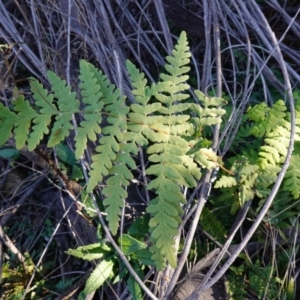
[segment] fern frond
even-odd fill
[[[265,120],[270,109],[265,102],[263,102],[259,104],[254,106],[255,107],[249,107],[247,111],[247,117],[251,120],[257,123],[260,122],[265,121]]]
[[[105,210],[108,215],[107,219],[109,223],[109,227],[113,234],[116,234],[119,226],[119,221],[122,209],[124,205],[124,199],[127,199],[127,192],[124,187],[128,186],[131,179],[133,179],[133,176],[129,168],[134,170],[136,167],[135,163],[130,154],[132,150],[132,145],[124,143],[120,144],[120,150],[116,157],[113,167],[109,171],[109,177],[106,182],[107,186],[103,189],[103,193],[106,197],[103,203],[106,208]]]
[[[104,204],[110,229],[113,234],[117,233],[121,213],[127,194],[126,188],[133,177],[130,169],[135,169],[136,165],[130,154],[137,154],[138,146],[134,143],[128,143],[124,136],[127,130],[127,115],[129,111],[129,107],[125,105],[125,98],[115,86],[109,83],[107,77],[99,70],[90,64],[82,61],[82,67],[84,67],[87,78],[86,83],[86,93],[90,94],[89,88],[94,87],[94,91],[89,95],[93,98],[85,101],[90,101],[91,105],[90,110],[103,110],[107,117],[108,124],[102,131],[103,136],[99,140],[100,146],[96,147],[96,153],[92,158],[93,161],[91,165],[90,178],[87,187],[88,192],[92,191],[99,181],[102,181],[103,176],[108,176],[106,183],[106,187],[102,190],[105,197]],[[101,130],[99,126],[101,118],[94,114],[93,121],[96,129],[95,133]]]
[[[188,142],[181,135],[186,133],[190,130],[192,125],[188,123],[190,119],[190,115],[187,112],[191,105],[187,103],[182,103],[182,100],[186,99],[190,96],[185,92],[189,87],[185,82],[189,77],[184,74],[190,69],[185,65],[188,64],[190,55],[185,34],[183,33],[180,37],[173,53],[173,57],[167,57],[168,64],[164,67],[168,74],[160,74],[161,81],[157,84],[151,86],[151,93],[148,92],[148,96],[153,95],[161,104],[157,111],[160,115],[149,119],[154,123],[148,124],[153,130],[153,143],[148,149],[149,159],[153,164],[146,170],[146,174],[156,177],[148,185],[148,189],[153,189],[158,197],[150,201],[147,211],[153,216],[149,223],[151,235],[150,239],[154,244],[150,249],[153,254],[152,258],[159,270],[165,266],[166,260],[174,267],[176,266],[176,261],[173,236],[177,235],[177,228],[181,221],[180,216],[183,212],[181,206],[185,201],[178,184],[188,187],[196,186],[196,182],[202,174],[194,169],[196,164],[186,158],[186,154],[189,149]],[[141,90],[138,95],[144,95]]]
[[[300,155],[296,154],[297,155],[293,155],[288,169],[285,175],[284,181],[283,184],[283,189],[284,191],[288,191],[292,194],[294,199],[298,199],[300,195]]]
[[[101,130],[100,126],[102,119],[101,113],[103,106],[103,102],[100,101],[102,94],[100,90],[100,86],[96,84],[97,80],[94,78],[94,74],[89,67],[89,63],[81,59],[80,64],[80,77],[81,82],[79,86],[81,90],[82,102],[86,104],[84,110],[84,115],[85,120],[80,122],[80,126],[77,130],[77,135],[75,136],[75,140],[76,144],[75,149],[76,158],[80,158],[86,148],[87,143],[87,139],[88,139],[94,142],[97,138],[96,134],[100,134]]]
[[[157,197],[151,201],[146,211],[153,215],[149,223],[151,235],[150,241],[155,244],[149,249],[153,254],[152,258],[155,262],[158,269],[163,269],[167,259],[172,267],[176,267],[175,250],[173,246],[175,242],[173,238],[177,233],[177,229],[181,221],[179,215],[183,213],[180,203],[185,203],[185,198],[183,197],[177,184],[161,175],[159,176],[149,184],[149,189],[152,187],[156,189]]]
[[[110,124],[102,130],[103,135],[99,140],[100,145],[95,148],[97,153],[92,158],[93,161],[91,165],[90,178],[87,187],[87,191],[91,192],[98,183],[102,181],[103,177],[109,175],[109,171],[113,166],[113,162],[117,159],[117,154],[120,150],[120,144],[123,140],[123,132],[127,129],[126,122],[126,115],[130,109],[124,105],[125,97],[120,95],[120,91],[113,85],[109,83],[107,77],[99,70],[90,64],[86,64],[96,80],[94,84],[100,86],[100,90],[102,94],[101,102],[103,102],[103,109],[108,116],[106,121]]]
[[[131,91],[134,96],[137,103],[130,106],[131,112],[129,113],[129,117],[128,130],[132,132],[127,135],[129,140],[133,143],[138,144],[142,146],[148,144],[148,140],[153,141],[162,140],[166,139],[166,133],[159,131],[159,126],[155,125],[161,123],[161,116],[148,116],[157,111],[161,108],[161,104],[157,102],[152,104],[148,103],[151,98],[156,92],[155,86],[153,83],[152,87],[147,86],[147,80],[143,77],[145,77],[144,73],[140,72],[130,61],[127,61],[127,67],[130,77],[132,86],[135,88]]]
[[[255,187],[256,193],[258,197],[263,198],[269,195],[270,190],[270,186],[274,183],[281,168],[278,166],[269,164],[263,169],[259,171],[259,174],[256,181]]]
[[[281,126],[285,125],[285,119],[287,115],[286,111],[287,108],[283,100],[279,100],[274,103],[273,108],[267,107],[265,103],[262,103],[256,106],[249,108],[247,112],[248,119],[255,121],[255,126],[252,128],[250,133],[257,137],[261,137],[268,134],[277,126]]]
[[[281,126],[278,126],[272,129],[274,130],[268,134],[264,140],[266,145],[260,147],[259,154],[260,158],[258,159],[258,163],[263,170],[268,164],[275,165],[282,163],[285,156],[286,156],[290,138],[290,131],[285,128]]]
[[[299,202],[292,198],[290,191],[285,191],[281,190],[275,197],[273,203],[268,212],[268,221],[272,224],[276,225],[281,229],[290,229],[293,224],[295,224],[296,219],[297,219],[300,212],[299,209]]]
[[[184,170],[184,172],[188,172],[188,174],[184,176],[186,177],[184,178],[189,178],[187,177],[191,176],[191,180],[188,180],[190,186],[192,186],[192,180],[197,179],[195,180],[200,180],[202,174],[201,173],[199,166],[194,162],[193,158],[187,155],[183,155],[182,157],[182,161],[185,167]],[[183,171],[183,170],[180,170],[180,172]],[[188,175],[189,173],[189,176]]]
[[[222,223],[215,214],[214,211],[204,206],[199,223],[203,228],[205,231],[209,232],[212,236],[216,237],[217,240],[222,243],[225,241],[226,231]]]
[[[129,115],[130,122],[128,128],[133,134],[131,136],[131,142],[144,145],[148,143],[146,138],[155,143],[148,148],[149,160],[155,164],[151,166],[146,171],[148,175],[154,175],[156,178],[149,183],[148,188],[156,191],[157,197],[151,201],[147,210],[153,217],[150,221],[151,240],[154,245],[149,249],[153,253],[152,257],[158,269],[163,269],[167,260],[174,268],[176,265],[176,260],[173,236],[177,235],[177,229],[180,222],[179,215],[183,213],[180,203],[186,202],[177,183],[188,185],[186,178],[173,166],[182,166],[183,163],[182,158],[188,146],[185,140],[175,135],[179,132],[183,132],[181,128],[190,116],[174,115],[178,112],[184,112],[184,110],[189,108],[189,104],[185,105],[180,104],[172,106],[172,103],[180,97],[173,97],[173,101],[170,95],[166,96],[161,96],[166,100],[159,103],[147,104],[153,95],[157,96],[159,90],[171,94],[182,90],[183,83],[179,89],[178,87],[172,89],[173,78],[177,78],[176,74],[182,74],[184,69],[179,69],[183,64],[176,65],[172,57],[167,60],[174,65],[166,68],[172,75],[162,75],[161,77],[171,81],[161,86],[152,84],[151,88],[146,86],[147,82],[144,78],[144,74],[139,72],[130,62],[127,62],[127,67],[129,71],[132,83],[135,88],[133,91],[137,104],[130,105],[132,111]],[[148,115],[156,112],[162,115]],[[177,81],[179,83],[185,81],[186,77],[181,80]],[[188,98],[185,95],[181,94],[180,98]],[[130,137],[130,132],[126,134]]]
[[[201,165],[202,167],[210,170],[216,168],[218,165],[218,157],[214,151],[210,148],[211,149],[204,148],[200,148],[202,149],[193,149],[194,153],[195,151],[194,157],[195,161]]]
[[[223,188],[235,186],[237,185],[237,182],[235,178],[231,176],[228,176],[222,175],[216,182],[214,186],[216,188],[220,188],[224,187]]]
[[[48,92],[35,78],[30,78],[31,89],[33,93],[33,97],[35,101],[35,105],[40,108],[39,112],[33,120],[34,126],[32,127],[32,131],[28,139],[28,148],[30,152],[38,145],[45,135],[49,133],[49,128],[51,121],[52,116],[58,115],[58,111],[56,107],[53,102],[53,95],[48,93]]]
[[[0,102],[0,129],[1,133],[0,138],[0,144],[3,145],[10,137],[14,127],[14,123],[16,122],[18,117],[17,116],[14,112],[10,111],[10,109],[6,107]]]
[[[37,115],[37,114],[34,109],[30,106],[29,102],[24,100],[24,96],[22,95],[17,98],[17,99],[13,101],[14,109],[19,114],[15,115],[16,118],[14,122],[14,130],[16,142],[16,145],[17,149],[21,149],[25,144],[28,138],[29,131],[31,123],[31,122]],[[11,117],[15,117],[11,114],[10,115]]]
[[[70,87],[66,85],[66,81],[62,79],[53,72],[48,70],[47,75],[52,87],[52,91],[54,92],[54,97],[58,100],[57,103],[59,109],[59,113],[56,117],[51,133],[48,143],[48,147],[52,147],[56,145],[64,139],[69,136],[70,130],[74,129],[71,122],[73,114],[78,113],[79,111],[79,102],[76,98],[76,93],[72,92]]]
[[[226,110],[222,109],[221,106],[227,105],[227,101],[221,98],[213,97],[209,97],[205,95],[205,94],[198,90],[193,91],[202,105],[203,106],[194,104],[192,106],[193,111],[196,112],[196,113],[199,118],[197,119],[198,123],[198,130],[200,130],[205,126],[215,125],[221,123],[222,120],[221,117],[226,114]]]
[[[182,32],[179,38],[175,47],[172,51],[173,56],[167,56],[166,59],[168,63],[164,66],[168,74],[161,73],[160,75],[161,81],[157,84],[156,88],[158,93],[155,96],[159,101],[165,104],[170,105],[176,101],[181,101],[188,98],[188,94],[182,92],[189,88],[189,85],[185,83],[189,77],[185,73],[189,72],[190,68],[188,65],[190,61],[190,54],[187,40],[186,33]],[[162,93],[165,93],[169,95],[163,95]]]

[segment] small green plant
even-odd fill
[[[231,299],[240,300],[244,299],[247,295],[247,288],[251,289],[257,299],[276,299],[280,294],[280,289],[279,280],[276,276],[276,274],[273,274],[275,269],[270,266],[264,266],[263,268],[258,260],[253,264],[247,263],[247,258],[245,258],[246,263],[238,267],[231,267],[228,275],[226,284],[228,293]]]
[[[142,299],[142,290],[130,274],[126,269],[120,274],[118,274],[118,265],[122,266],[122,262],[118,260],[118,255],[113,251],[115,250],[103,240],[98,243],[79,247],[76,249],[71,249],[66,253],[88,261],[95,260],[99,260],[99,262],[91,274],[86,283],[85,288],[80,294],[79,299],[85,299],[85,296],[97,289],[105,283],[109,281],[115,283],[124,278],[126,279],[130,291],[132,295],[137,294],[141,296],[137,297],[136,295],[135,299]],[[147,244],[136,239],[127,233],[118,238],[118,243],[126,256],[130,259],[131,263],[138,274],[142,276],[144,267],[153,265],[153,261],[151,259],[151,254],[147,249]],[[128,232],[131,232],[130,228]]]

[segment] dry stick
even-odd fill
[[[225,243],[212,264],[209,270],[205,275],[199,286],[200,287],[206,284],[211,277],[211,276],[219,265],[219,264],[223,258],[226,254],[231,253],[228,250],[235,235],[238,230],[242,225],[247,215],[252,202],[253,201],[248,201],[240,212],[239,211],[238,217],[235,222],[235,226],[233,226],[233,229],[231,233],[227,239]]]
[[[2,285],[3,268],[3,244],[0,240],[0,285]]]
[[[204,17],[205,33],[205,52],[203,60],[203,67],[201,85],[201,90],[205,92],[205,90],[208,84],[209,77],[208,72],[209,74],[209,61],[211,61],[211,40],[210,42],[211,36],[211,13],[209,7],[209,5],[210,1],[206,0],[204,1],[203,2],[203,9],[204,9],[203,13]]]
[[[18,43],[23,41],[23,39],[18,32],[15,27],[4,5],[3,1],[0,1],[0,34],[3,39],[9,44],[13,42]],[[20,55],[20,59],[25,66],[30,72],[30,73],[34,75],[42,81],[46,78],[39,76],[37,70],[42,70],[44,69],[39,59],[31,50],[25,43],[21,48],[24,50]],[[24,17],[24,13],[17,1],[16,0],[15,3]],[[31,23],[29,21],[28,25],[29,27]],[[18,51],[13,48],[13,51]],[[29,60],[32,64],[31,64],[27,61]],[[33,69],[32,65],[35,67]],[[44,76],[46,74],[41,74]]]
[[[209,277],[207,273],[207,279]],[[202,284],[204,284],[204,281],[202,281]],[[259,76],[259,75],[260,74],[256,75]],[[265,61],[265,63],[266,63],[266,62]]]
[[[287,93],[290,106],[291,118],[291,131],[289,147],[287,153],[285,161],[269,196],[267,199],[256,220],[248,232],[245,236],[243,240],[236,250],[219,271],[207,284],[201,285],[186,299],[189,300],[194,300],[198,299],[202,292],[209,288],[221,278],[247,244],[250,239],[262,221],[265,215],[269,209],[278,191],[285,174],[289,165],[290,160],[292,155],[295,135],[295,113],[291,86],[288,75],[287,69],[279,47],[279,43],[264,17],[261,18],[265,21],[264,25],[267,29],[270,35],[271,39],[274,44],[274,50],[278,56],[279,63],[281,67],[284,77],[285,82],[287,89]],[[250,1],[255,5],[254,1]]]
[[[173,44],[169,28],[164,11],[163,5],[161,0],[154,0],[154,3],[156,10],[164,35],[166,41],[167,51],[169,55],[171,55],[173,47]]]
[[[291,19],[292,19],[288,13],[281,7],[277,1],[273,0],[269,0],[268,2],[269,2],[268,4],[280,13],[286,22],[289,24],[291,23]],[[293,34],[299,38],[300,38],[300,26],[298,22],[292,22],[291,29],[293,32]]]
[[[239,229],[247,215],[249,209],[251,204],[250,200],[239,213],[236,219],[236,224],[233,225],[234,230],[233,231],[228,238],[222,249],[216,258],[210,269],[203,280],[202,283],[207,279],[211,278],[210,277],[213,273],[221,260],[226,253],[229,246],[230,246],[231,242],[235,235],[238,229]],[[250,56],[248,56],[248,57],[247,69],[249,73],[250,63]],[[248,44],[248,53],[250,53],[250,45],[248,35],[246,35],[248,39],[247,38]],[[244,109],[245,104],[246,106],[246,101],[242,100],[242,112]],[[245,83],[245,90],[248,85],[249,77],[250,76],[245,77],[248,79]],[[223,150],[222,157],[225,153],[225,150]],[[221,11],[221,9],[218,10]],[[217,46],[216,49],[218,49]]]
[[[70,286],[65,290],[57,297],[53,300],[62,300],[69,299],[77,290],[83,286],[88,278],[92,272],[93,271],[93,267],[92,267],[88,269],[80,279]]]
[[[113,31],[111,27],[108,15],[105,9],[103,4],[102,4],[100,5],[99,6],[99,11],[101,14],[102,25],[106,34],[106,38],[108,46],[110,49],[111,54],[113,58],[114,66],[115,66],[114,70],[111,70],[114,75],[116,75],[116,78],[114,78],[115,82],[117,86],[120,90],[122,95],[124,90],[123,83],[124,81],[122,73],[122,68],[121,68],[119,55],[117,50],[119,50],[116,41]],[[103,1],[107,4],[107,0]],[[125,65],[124,63],[121,65]]]
[[[43,69],[43,73],[46,74],[46,64],[44,60],[44,55],[43,50],[41,44],[41,37],[39,33],[38,28],[36,17],[36,12],[38,12],[38,10],[35,6],[33,2],[35,1],[33,0],[31,0],[30,3],[31,12],[34,28],[36,30],[32,31],[33,36],[34,35],[38,50],[40,59]],[[27,25],[29,25],[30,23]],[[24,15],[25,17],[25,14]]]
[[[104,5],[100,5],[99,8],[102,18],[103,22],[103,26],[105,30],[108,43],[110,48],[113,49],[113,54],[112,54],[115,67],[114,73],[116,74],[116,79],[115,79],[117,87],[121,90],[120,91],[121,96],[124,92],[124,89],[123,84],[124,80],[122,74],[119,58],[118,54],[116,50],[117,46],[114,35],[112,31],[107,13],[105,9],[104,10]],[[124,229],[125,201],[126,200],[122,199],[123,203],[123,207],[122,207],[120,224],[119,229],[121,240],[123,235]],[[116,294],[119,295],[121,294],[122,282],[123,281],[119,281],[117,284]],[[119,265],[119,272],[121,272],[121,265]]]
[[[258,20],[253,18],[260,16],[260,17],[264,17],[261,11],[258,6],[258,5],[253,4],[255,5],[251,6],[256,8],[256,12],[249,12],[243,2],[239,0],[238,2],[239,2],[241,9],[242,9],[249,20],[251,24],[264,43],[271,53],[274,53],[272,44],[271,44],[267,38],[268,35],[272,40],[271,36],[272,34],[268,31],[268,27],[264,26],[259,27],[259,24],[261,24],[261,19]],[[300,75],[296,73],[296,72],[291,66],[286,63],[285,62],[285,66],[293,76],[299,83],[300,79]],[[295,21],[295,17],[294,17],[288,27],[290,30],[291,24]],[[274,77],[275,81],[276,79],[272,72],[272,76]],[[263,31],[267,28],[267,32]],[[284,35],[285,35],[287,31],[286,30]],[[297,12],[296,16],[299,13]],[[280,84],[279,80],[278,83]],[[260,29],[263,28],[263,30]]]
[[[0,239],[6,246],[17,258],[23,265],[23,266],[26,271],[26,267],[25,258],[23,255],[14,244],[10,239],[4,232],[2,227],[0,224]],[[1,254],[2,256],[2,253]]]
[[[222,97],[222,69],[221,60],[220,37],[220,26],[218,18],[217,7],[216,2],[212,0],[212,12],[213,18],[214,36],[214,40],[216,56],[216,62],[217,84],[217,97]],[[228,238],[216,260],[215,260],[208,273],[209,273],[212,274],[217,266],[222,257],[227,251],[236,232],[233,232],[229,238]],[[216,153],[218,150],[219,138],[220,128],[220,124],[217,124],[214,128],[213,143],[212,148]],[[245,218],[251,202],[248,202],[247,209],[240,221],[240,225],[241,225]],[[210,278],[209,274],[202,280],[204,281],[206,277]],[[239,226],[235,228],[237,232]]]
[[[170,297],[173,290],[177,282],[186,260],[190,250],[195,232],[198,225],[198,221],[203,209],[210,191],[211,185],[209,182],[211,177],[211,171],[207,171],[206,175],[205,175],[199,198],[192,224],[187,235],[183,251],[178,261],[176,270],[175,270],[169,283],[166,291],[164,295],[164,299],[168,299]],[[210,28],[211,23],[210,18],[209,2],[204,0],[204,8],[205,6],[204,14],[204,18],[206,38],[206,47],[203,72],[208,69],[205,66],[211,58]],[[202,83],[202,89],[205,89],[208,78],[204,72]],[[178,230],[178,234],[176,240],[177,244],[179,238],[181,234],[181,230]]]
[[[22,50],[22,48],[19,48],[19,49],[15,55],[12,61],[10,62],[8,67],[2,78],[6,79],[5,78],[9,75],[12,74],[11,71],[12,68],[16,61]]]
[[[235,107],[233,107],[233,113],[240,111],[241,112],[239,116],[233,117],[235,118],[234,122],[228,121],[228,124],[223,131],[219,139],[219,143],[221,143],[229,129],[232,133],[228,139],[226,139],[224,148],[219,156],[223,157],[226,153],[230,147],[237,132],[241,121],[242,120],[243,112],[248,101],[248,93],[245,92],[248,91],[250,78],[251,53],[252,51],[250,39],[247,30],[246,25],[242,17],[241,18],[241,13],[238,7],[235,2],[233,4],[239,15],[240,19],[240,25],[237,29],[244,28],[243,32],[241,32],[242,36],[246,36],[247,46],[247,58],[246,77],[243,89],[244,91],[242,101],[239,109],[235,110]],[[234,76],[234,82],[236,82],[236,76],[235,67],[233,64]],[[233,53],[230,51],[232,60],[234,63],[235,59]],[[229,36],[227,39],[230,44]],[[228,12],[229,8],[226,7]],[[226,29],[226,35],[228,34]],[[231,130],[230,127],[234,127]],[[231,125],[233,122],[234,126]],[[236,84],[234,84],[235,89]],[[235,106],[235,103],[232,104]],[[232,15],[232,9],[231,12]]]
[[[153,42],[148,38],[147,38],[146,34],[142,32],[140,33],[142,29],[141,23],[142,19],[142,15],[143,16],[150,27],[155,37],[155,42],[159,42],[165,49],[165,47],[162,40],[160,36],[161,32],[154,28],[153,23],[152,17],[147,15],[145,11],[149,5],[150,6],[152,4],[152,0],[149,0],[142,8],[141,5],[137,2],[135,3],[139,8],[141,12],[141,16],[139,18],[139,25],[137,28],[137,33],[138,45],[140,44],[140,40],[142,37],[144,41],[141,42],[145,44],[144,46],[148,52],[152,51],[151,55],[156,61],[160,61],[162,63],[158,63],[162,66],[164,65],[164,59],[161,54],[162,53],[157,53],[157,47],[154,47]],[[138,46],[138,54],[141,56],[140,46]],[[166,51],[167,53],[167,48]],[[151,78],[150,76],[149,79]]]
[[[140,66],[142,70],[153,83],[154,80],[149,71],[146,67],[142,62],[140,56],[130,42],[124,32],[122,28],[118,23],[113,12],[113,8],[109,5],[107,4],[110,14],[110,20],[112,20],[116,28],[120,33],[122,37],[125,41],[129,49]],[[124,11],[125,17],[131,24],[133,29],[133,30],[137,31],[141,29],[139,25],[131,15],[126,6],[122,6],[121,2],[120,5],[120,11]],[[145,48],[148,52],[151,48],[154,51],[158,52],[156,48],[151,44],[149,43],[152,43],[150,39],[144,34],[145,35],[141,35],[148,43],[144,42],[145,46]],[[164,60],[160,57],[155,59],[157,60],[155,61],[160,61],[160,65],[164,65]],[[154,55],[151,52],[152,56]],[[108,1],[109,3],[110,5],[110,1]]]
[[[71,0],[68,0],[68,20],[67,33],[68,38],[67,43],[68,43],[67,48],[67,64],[66,73],[67,83],[70,87],[70,62],[71,58],[70,43],[71,23]],[[80,158],[80,163],[86,180],[87,182],[88,175],[87,177],[86,169],[84,163],[83,158]],[[72,123],[74,127],[75,134],[77,135],[77,130],[78,126],[74,114],[72,116]],[[89,294],[90,295],[94,294],[93,293],[93,292]],[[96,204],[96,201],[94,201],[94,204]],[[69,211],[71,205],[68,210]],[[99,208],[95,206],[97,209]]]

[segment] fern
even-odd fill
[[[16,99],[10,109],[0,104],[0,130],[5,133],[0,137],[0,143],[4,144],[13,133],[18,150],[27,143],[30,150],[34,149],[43,138],[48,138],[48,147],[53,147],[69,136],[75,125],[75,155],[78,160],[87,148],[88,141],[98,142],[92,159],[86,191],[91,193],[100,181],[105,185],[102,191],[109,227],[113,234],[117,233],[121,212],[128,195],[126,189],[133,177],[132,171],[137,168],[132,156],[138,153],[139,147],[146,146],[150,166],[146,170],[147,175],[151,175],[152,180],[148,183],[148,189],[153,190],[156,195],[150,202],[147,210],[152,216],[149,223],[152,245],[150,249],[157,268],[162,269],[168,261],[173,267],[177,266],[173,239],[181,222],[182,206],[186,201],[182,191],[182,187],[195,187],[201,176],[201,168],[214,168],[219,164],[217,155],[209,148],[210,142],[203,138],[201,134],[204,128],[221,122],[221,118],[226,112],[221,108],[226,102],[220,98],[209,98],[199,91],[194,91],[201,105],[190,104],[187,84],[189,67],[190,55],[185,32],[182,33],[171,55],[166,58],[165,72],[160,75],[160,81],[149,85],[144,75],[131,63],[127,61],[127,68],[130,76],[135,103],[127,106],[126,99],[114,85],[110,84],[103,73],[86,61],[80,61],[79,94],[72,92],[70,87],[54,73],[50,71],[47,73],[51,88],[48,92],[36,79],[30,79],[34,102],[34,107],[22,96]],[[82,103],[82,110],[78,98]]]
[[[253,107],[250,107],[247,112],[247,116],[250,120],[255,121],[255,125],[251,132],[254,136],[260,137],[264,136],[270,132],[273,128],[284,123],[283,119],[287,116],[285,112],[287,109],[283,101],[279,99],[272,108],[268,107],[266,103],[262,103]]]
[[[225,243],[225,238],[227,233],[224,227],[218,218],[215,213],[206,207],[204,207],[203,212],[200,219],[200,223],[203,228],[203,229],[207,231],[221,243]]]
[[[296,220],[300,212],[299,209],[299,205],[298,201],[295,201],[289,191],[279,191],[275,198],[272,206],[268,212],[267,216],[266,221],[274,226],[275,226],[281,230],[291,228]]]
[[[98,183],[104,176],[108,176],[106,183],[107,185],[102,192],[105,196],[104,204],[106,208],[105,210],[108,215],[107,219],[111,230],[113,234],[117,233],[119,221],[119,216],[124,205],[124,201],[127,197],[127,193],[126,188],[133,177],[129,168],[134,169],[136,168],[134,160],[130,157],[130,147],[124,142],[123,134],[127,129],[126,119],[129,109],[125,104],[125,97],[120,95],[120,91],[110,84],[105,75],[89,63],[87,70],[93,74],[96,80],[95,84],[99,86],[103,95],[101,99],[105,113],[108,115],[107,120],[108,124],[102,131],[103,135],[99,140],[99,146],[96,147],[96,153],[93,157],[93,163],[91,164],[90,179],[87,186],[87,191],[91,192]]]
[[[186,122],[190,119],[189,115],[182,113],[190,106],[179,104],[179,102],[188,98],[188,94],[184,92],[190,87],[185,82],[188,77],[184,74],[190,70],[186,66],[189,62],[190,55],[185,35],[183,33],[179,39],[178,44],[173,51],[173,57],[167,57],[168,64],[164,67],[169,74],[161,74],[160,78],[164,81],[160,81],[155,87],[156,91],[155,98],[162,104],[158,111],[161,113],[160,122],[152,125],[154,128],[158,129],[158,140],[148,148],[149,159],[153,164],[145,171],[149,175],[154,175],[156,178],[149,183],[148,189],[153,189],[157,195],[149,204],[147,211],[154,216],[149,222],[151,235],[150,239],[154,244],[150,249],[153,254],[152,259],[156,262],[157,268],[162,269],[165,265],[166,258],[172,267],[176,267],[176,262],[173,236],[177,235],[177,228],[181,221],[180,216],[183,212],[181,205],[185,203],[185,199],[180,190],[179,184],[188,187],[192,187],[196,185],[196,179],[200,179],[200,173],[194,172],[192,176],[184,162],[185,155],[189,148],[187,141],[182,138],[179,134],[185,133],[190,127]]]
[[[222,119],[220,118],[227,113],[222,107],[228,103],[224,99],[215,97],[210,98],[201,92],[202,91],[195,90],[195,94],[202,105],[191,104],[191,110],[195,113],[196,117],[191,120],[191,123],[194,124],[192,135],[196,139],[189,139],[189,144],[190,148],[188,154],[192,156],[198,164],[199,164],[204,168],[211,169],[216,168],[219,164],[219,159],[215,152],[212,149],[204,147],[206,140],[202,136],[202,130],[207,126],[215,125],[221,123]]]
[[[255,197],[256,193],[255,188],[259,174],[258,172],[259,166],[250,164],[246,157],[243,157],[238,160],[236,160],[230,170],[234,175],[231,176],[227,175],[222,175],[216,182],[214,186],[216,188],[227,188],[230,192],[234,191],[237,201],[234,201],[231,206],[231,213],[234,215],[239,207],[243,207],[246,202],[251,200]]]
[[[265,103],[261,104],[249,109],[247,114],[250,120],[255,121],[255,126],[252,128],[250,133],[257,137],[264,137],[264,143],[266,144],[260,147],[258,163],[262,169],[266,168],[269,165],[276,165],[280,163],[282,159],[286,156],[287,150],[289,144],[290,132],[290,122],[286,121],[287,116],[285,103],[281,100],[277,100],[272,108],[267,107]]]

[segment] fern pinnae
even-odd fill
[[[47,89],[45,89],[41,83],[36,79],[30,76],[29,81],[31,87],[32,95],[32,96],[35,101],[35,105],[39,107],[40,107],[39,113],[43,114],[52,115],[58,114],[59,112],[56,105],[53,102],[54,98],[52,93],[49,93]]]
[[[20,149],[24,146],[27,140],[31,125],[31,121],[38,116],[36,112],[30,105],[28,101],[24,100],[24,96],[22,95],[17,98],[17,99],[13,101],[15,111],[18,112],[16,120],[14,124],[15,129],[14,130],[16,142],[16,146],[19,150]]]
[[[103,190],[102,192],[106,197],[105,201],[104,199],[105,210],[108,215],[107,219],[109,223],[109,226],[113,234],[116,234],[119,227],[119,221],[122,209],[124,205],[124,199],[127,199],[128,194],[125,188],[128,186],[133,177],[131,170],[136,168],[135,162],[130,155],[132,151],[132,144],[128,144],[124,142],[120,144],[120,150],[116,157],[113,167],[109,171],[110,176],[106,182],[107,186]]]
[[[1,130],[0,139],[0,145],[2,145],[10,138],[12,131],[13,133],[14,123],[15,123],[17,119],[17,115],[13,112],[11,111],[0,102],[0,132]]]
[[[97,134],[101,134],[101,129],[100,125],[102,120],[102,116],[101,115],[103,106],[103,102],[100,101],[102,94],[100,90],[100,86],[96,84],[97,80],[93,77],[94,75],[86,61],[82,60],[80,62],[80,74],[79,78],[81,82],[79,86],[81,91],[82,101],[85,105],[83,117],[86,119],[82,121],[81,120],[80,125],[77,129],[77,134],[75,137],[75,153],[77,158],[81,157],[87,145],[87,140],[95,141],[97,138]]]
[[[287,109],[283,101],[279,100],[275,102],[273,107],[269,107],[264,103],[249,108],[247,112],[247,117],[255,122],[255,126],[252,129],[250,133],[258,137],[261,137],[269,134],[272,130],[278,126],[284,126],[286,123],[285,119],[287,115],[286,111]]]
[[[88,63],[86,64],[96,80],[95,84],[99,86],[102,93],[101,101],[103,104],[103,109],[107,116],[107,122],[110,124],[102,130],[103,136],[100,137],[99,142],[99,146],[96,147],[96,153],[92,158],[91,170],[89,174],[90,178],[87,187],[87,191],[91,192],[98,183],[102,181],[103,177],[109,175],[109,171],[112,167],[120,148],[119,144],[123,141],[123,133],[126,129],[126,115],[129,109],[123,105],[125,97],[120,95],[119,90],[113,85],[109,84],[107,77],[99,70],[95,67]]]
[[[266,168],[269,164],[274,165],[280,165],[283,161],[287,153],[288,148],[289,144],[290,134],[290,130],[286,128],[288,122],[281,118],[280,121],[276,120],[272,127],[265,132],[265,136],[264,141],[265,145],[261,146],[259,152],[259,156],[258,163],[262,169]],[[277,124],[280,123],[280,125]]]
[[[43,88],[43,85],[38,82],[35,78],[30,78],[30,83],[33,94],[33,98],[35,101],[35,105],[40,108],[38,114],[33,120],[34,125],[32,127],[32,131],[29,136],[28,141],[28,147],[29,151],[31,151],[36,148],[36,147],[40,142],[44,136],[49,133],[49,128],[51,121],[52,116],[58,115],[58,111],[56,107],[53,102],[53,94],[49,94],[47,90]]]
[[[127,61],[126,65],[131,80],[131,84],[133,88],[132,93],[136,102],[130,106],[131,111],[128,116],[129,118],[128,127],[129,133],[127,133],[128,139],[133,143],[140,145],[140,146],[147,145],[149,140],[154,142],[158,139],[161,140],[165,138],[165,134],[156,130],[159,129],[156,125],[161,123],[161,116],[151,115],[160,109],[161,104],[157,102],[150,104],[149,103],[150,100],[156,92],[156,85],[153,83],[151,87],[147,86],[147,81],[144,73],[139,71],[130,61]]]
[[[53,72],[48,70],[47,75],[52,87],[52,91],[54,92],[54,96],[57,100],[59,110],[59,114],[56,116],[55,120],[48,143],[48,147],[52,147],[56,145],[70,135],[70,130],[74,129],[71,121],[74,114],[79,112],[79,102],[76,98],[76,93],[72,92],[70,87],[66,85],[66,81],[62,79]]]
[[[283,190],[285,191],[289,191],[292,195],[294,199],[298,199],[300,195],[300,156],[299,154],[295,154],[292,158],[291,162],[287,171],[283,185]]]
[[[128,186],[133,176],[130,170],[136,168],[135,163],[129,153],[136,153],[138,148],[135,144],[127,142],[124,136],[127,130],[127,116],[129,109],[125,104],[125,97],[120,95],[120,91],[113,85],[109,83],[107,77],[100,71],[90,64],[85,62],[80,63],[85,69],[86,74],[88,74],[86,89],[90,86],[94,87],[93,95],[97,94],[96,100],[101,97],[101,104],[97,101],[98,107],[92,109],[102,109],[103,103],[103,110],[107,117],[108,124],[102,131],[103,135],[99,140],[99,146],[95,148],[97,153],[92,158],[93,162],[91,166],[90,177],[86,191],[91,191],[99,181],[102,181],[103,176],[107,176],[106,182],[102,192],[105,197],[104,204],[106,213],[108,214],[107,219],[111,233],[116,234],[119,227],[120,216],[124,205],[124,201],[127,197],[126,185]],[[93,106],[96,99],[91,99]]]

